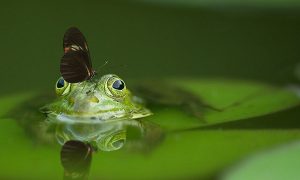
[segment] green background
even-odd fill
[[[98,70],[99,74],[116,73],[125,79],[139,77],[193,76],[200,77],[230,77],[245,79],[257,79],[264,81],[284,84],[296,81],[294,74],[295,66],[299,61],[300,57],[299,45],[300,39],[300,18],[299,3],[295,1],[249,1],[245,3],[234,1],[216,1],[212,4],[207,1],[177,1],[178,3],[169,3],[150,1],[34,1],[5,2],[0,6],[1,65],[0,77],[2,83],[0,93],[6,93],[28,89],[48,89],[53,87],[56,80],[60,75],[59,70],[59,63],[63,53],[62,48],[62,37],[66,29],[71,26],[78,26],[86,36],[90,49],[94,68]],[[105,61],[109,61],[108,65],[103,68],[99,68]]]

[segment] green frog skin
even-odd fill
[[[59,78],[55,86],[57,98],[54,102],[43,107],[41,110],[49,116],[55,117],[61,121],[81,121],[85,122],[102,121],[109,121],[125,119],[134,119],[148,116],[152,114],[149,110],[145,108],[142,99],[135,96],[128,90],[123,80],[116,75],[110,74],[101,77],[95,76],[90,80],[78,83],[68,83],[63,78]]]

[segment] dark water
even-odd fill
[[[300,53],[299,49],[300,35],[300,12],[298,6],[294,6],[287,3],[285,7],[268,5],[263,6],[235,4],[185,5],[162,4],[125,1],[78,1],[66,2],[62,1],[32,2],[27,1],[2,3],[0,9],[0,34],[1,38],[0,49],[1,54],[0,77],[2,84],[0,90],[1,96],[31,90],[52,90],[59,75],[59,62],[63,53],[62,46],[62,37],[66,29],[71,26],[78,26],[86,36],[90,49],[94,68],[98,70],[99,74],[116,73],[124,79],[175,77],[217,77],[239,79],[247,79],[270,83],[279,86],[299,83],[299,73]],[[1,136],[12,133],[18,138],[4,139],[8,146],[17,147],[13,140],[17,139],[19,144],[26,147],[24,152],[12,159],[5,158],[2,153],[3,162],[11,162],[8,168],[0,167],[6,171],[0,177],[19,177],[11,174],[16,170],[27,178],[38,177],[43,177],[43,173],[49,174],[47,163],[54,173],[50,177],[63,177],[63,171],[59,158],[60,146],[50,150],[46,147],[33,148],[30,140],[22,137],[22,131],[12,124],[5,122],[6,131],[0,132]],[[299,107],[288,111],[269,116],[234,124],[212,127],[212,129],[222,128],[231,130],[238,129],[246,130],[269,129],[291,129],[300,127],[294,120],[299,114]],[[109,178],[111,173],[115,173],[113,164],[108,162],[120,163],[118,167],[125,166],[137,168],[139,166],[125,164],[131,160],[125,155],[115,152],[111,154],[105,154],[104,158],[97,156],[91,172],[97,174],[91,177],[98,178],[98,167],[103,168],[105,172],[104,176]],[[141,176],[145,173],[152,178],[173,176],[157,167],[153,172],[143,169],[142,164],[136,176]],[[204,170],[194,174],[183,170],[182,175],[177,177],[199,177],[215,177],[215,171]],[[174,140],[178,135],[172,135],[166,146],[169,153],[176,144]],[[38,165],[46,164],[36,172],[29,167],[25,167],[32,162]],[[144,163],[144,155],[133,158],[135,163]],[[158,152],[166,159],[173,159],[173,155],[163,152]],[[120,170],[120,174],[112,177],[122,178],[122,172],[127,177],[132,177],[124,170]],[[149,160],[145,166],[152,167],[156,165],[154,161]],[[235,133],[230,131],[225,137],[231,138]],[[209,150],[204,150],[204,159],[206,158],[205,153],[209,155]],[[193,134],[198,134],[198,129],[193,129]],[[187,141],[186,145],[192,145],[193,141]],[[216,145],[215,149],[221,149],[222,145]],[[106,61],[110,62],[106,66],[101,67]],[[203,149],[200,144],[194,148]],[[215,137],[213,133],[208,132],[209,136]],[[189,153],[179,146],[185,154]],[[184,165],[190,162],[182,160]],[[10,168],[15,164],[17,169]],[[186,138],[193,137],[189,133]],[[295,132],[294,138],[299,135]],[[211,168],[208,162],[207,169]],[[270,124],[270,119],[275,121]],[[224,157],[224,163],[228,161]],[[118,157],[122,162],[117,161]],[[157,177],[154,172],[158,173]]]

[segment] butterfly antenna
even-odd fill
[[[109,61],[105,61],[105,63],[98,68],[97,67],[97,71],[98,71],[109,63]]]

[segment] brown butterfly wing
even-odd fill
[[[63,39],[64,56],[62,57],[61,62],[60,70],[63,77],[67,82],[74,83],[81,82],[85,80],[89,79],[93,76],[94,72],[92,69],[92,65],[89,52],[87,43],[85,38],[78,28],[74,27],[70,27],[66,32]]]
[[[62,76],[67,82],[71,83],[75,83],[84,81],[90,79],[93,74],[93,72],[91,68],[86,63],[86,59],[88,58],[86,53],[80,50],[78,51],[71,51],[67,53],[62,57],[60,67],[60,71]]]
[[[88,48],[87,43],[85,38],[78,28],[74,27],[70,27],[65,33],[63,39],[63,45],[64,51],[68,50],[66,48],[73,46],[71,45],[76,45],[80,47],[81,47],[81,49],[88,52]]]

